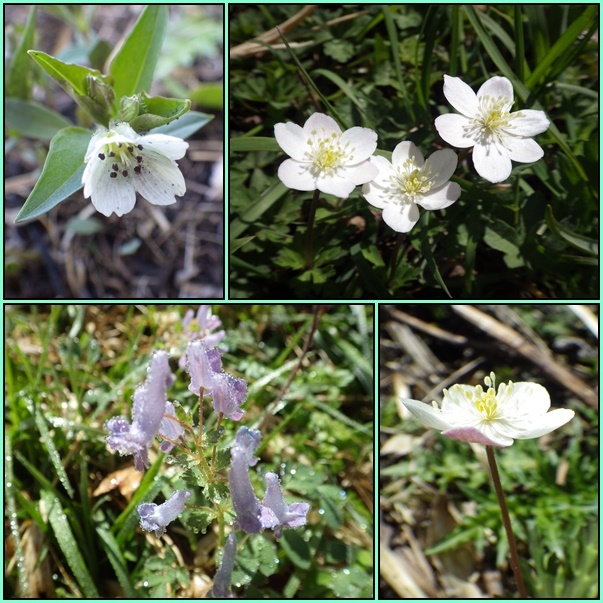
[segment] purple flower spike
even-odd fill
[[[231,590],[231,578],[234,565],[236,550],[236,537],[232,531],[226,542],[221,564],[215,575],[213,587],[210,592],[210,596],[214,598],[233,598]]]
[[[105,429],[109,430],[109,435],[106,439],[110,447],[116,450],[122,455],[134,454],[135,468],[140,471],[149,466],[148,450],[159,430],[166,408],[166,391],[173,383],[174,377],[169,368],[168,356],[166,352],[160,351],[153,354],[151,358],[145,383],[137,387],[133,396],[132,423],[121,417],[111,419],[105,423]]]
[[[294,503],[287,505],[284,500],[283,494],[278,476],[274,473],[268,472],[265,476],[267,487],[262,505],[261,514],[261,520],[263,527],[274,529],[276,539],[281,537],[283,528],[287,527],[291,528],[305,525],[307,520],[306,516],[311,506],[306,503]]]
[[[214,374],[212,396],[213,394],[213,404],[215,411],[235,421],[239,421],[245,412],[238,407],[245,402],[247,394],[247,385],[244,379],[236,378],[227,373]]]
[[[164,416],[161,422],[159,430],[159,436],[164,436],[169,437],[172,441],[177,441],[184,436],[184,429],[176,419],[175,409],[173,404],[170,401],[166,402]],[[166,440],[160,445],[160,449],[164,452],[169,453],[173,449],[174,445],[170,442]],[[173,417],[173,420],[169,418],[167,417]]]
[[[191,497],[192,493],[187,490],[178,490],[173,493],[168,500],[159,505],[152,503],[145,503],[141,504],[136,508],[140,517],[140,524],[143,530],[148,531],[154,531],[156,536],[160,537],[164,534],[166,526],[183,512],[186,500]]]
[[[210,394],[213,388],[215,375],[221,373],[221,358],[219,352],[213,348],[207,348],[204,342],[200,341],[188,343],[186,355],[186,369],[189,373],[191,378],[189,389],[192,393],[199,395],[200,389],[204,388],[204,395]]]
[[[258,459],[252,455],[260,444],[261,435],[258,430],[251,430],[243,426],[237,432],[235,444],[231,449],[231,464],[229,472],[229,482],[233,505],[237,518],[236,526],[248,533],[259,533],[263,527],[260,520],[261,508],[259,501],[254,492],[249,478],[248,467],[253,466],[257,463]]]

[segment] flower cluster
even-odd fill
[[[287,188],[304,191],[317,190],[346,199],[357,185],[363,185],[362,193],[370,204],[383,210],[383,220],[397,232],[409,232],[419,219],[419,206],[430,211],[448,207],[460,197],[461,189],[458,184],[449,182],[457,166],[457,155],[450,149],[437,151],[426,160],[413,143],[405,141],[397,145],[393,152],[391,162],[381,156],[374,156],[377,144],[377,133],[367,128],[355,127],[343,132],[333,118],[315,112],[302,127],[292,123],[277,123],[274,130],[276,141],[289,157],[279,166],[278,175]],[[453,107],[462,113],[441,115],[435,121],[435,127],[446,142],[460,148],[473,147],[473,161],[478,174],[493,183],[504,181],[511,174],[511,161],[528,163],[539,160],[544,152],[531,137],[547,130],[549,123],[543,111],[527,110],[510,113],[513,102],[513,89],[509,79],[502,77],[493,77],[482,85],[476,94],[461,79],[444,75],[444,94]]]
[[[281,537],[283,528],[288,527],[299,527],[306,524],[306,516],[310,506],[306,503],[294,503],[286,505],[278,476],[270,472],[266,473],[264,477],[267,487],[265,495],[261,504],[254,491],[250,479],[248,469],[256,464],[258,459],[254,454],[260,443],[261,435],[258,430],[251,430],[243,425],[237,432],[235,444],[231,449],[231,465],[229,473],[229,483],[234,507],[237,517],[236,526],[248,533],[257,533],[265,529],[273,529],[277,538]]]
[[[133,396],[132,423],[121,417],[110,418],[105,424],[108,445],[123,455],[133,455],[136,469],[140,471],[149,467],[149,450],[157,436],[162,438],[161,450],[168,453],[177,445],[195,457],[194,449],[188,449],[184,440],[185,429],[194,432],[192,428],[181,423],[176,416],[174,404],[167,400],[167,391],[175,381],[166,352],[158,351],[151,356],[147,377],[143,385],[137,387]],[[259,461],[254,455],[260,443],[260,431],[241,427],[237,432],[235,442],[231,449],[231,463],[228,478],[236,521],[233,527],[252,534],[271,528],[278,539],[283,529],[305,525],[309,505],[305,503],[286,504],[278,476],[268,471],[264,476],[267,486],[262,503],[255,497],[248,470]],[[220,320],[212,315],[210,306],[201,306],[196,317],[198,329],[193,329],[194,313],[187,313],[183,322],[186,329],[190,329],[184,364],[190,378],[188,389],[199,397],[201,418],[204,398],[211,395],[214,410],[218,415],[217,426],[225,417],[238,422],[245,412],[241,409],[247,395],[246,381],[223,371],[220,353],[214,346],[221,342],[225,335],[224,331],[213,332],[221,326]],[[165,533],[166,527],[184,511],[187,501],[193,494],[189,489],[176,490],[162,505],[147,501],[137,506],[141,528],[160,537]],[[230,584],[236,550],[236,540],[233,531],[227,539],[221,566],[216,574],[212,595],[219,598],[231,597]],[[214,472],[215,447],[210,465],[205,462],[207,482],[219,479]],[[200,450],[203,446],[203,422],[200,417],[196,444]]]
[[[527,439],[536,438],[549,433],[570,421],[574,416],[574,411],[567,409],[558,409],[548,412],[550,407],[550,397],[546,389],[538,384],[529,382],[501,383],[496,391],[496,382],[494,372],[484,379],[486,387],[457,384],[444,391],[444,398],[440,408],[434,401],[432,406],[415,400],[400,399],[410,412],[428,426],[442,431],[443,435],[464,441],[498,447],[507,447],[513,444],[514,439]]]

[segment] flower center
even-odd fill
[[[348,148],[348,144],[342,145],[340,134],[334,132],[330,133],[320,132],[313,130],[310,137],[307,142],[310,148],[308,155],[316,170],[320,172],[332,172],[345,163],[350,163],[353,158],[353,154],[354,148]]]
[[[506,107],[507,99],[500,97],[483,96],[479,98],[479,104],[478,117],[469,121],[485,136],[489,137],[493,136],[500,137],[500,129],[511,127],[511,123],[510,114]]]
[[[143,146],[139,144],[120,142],[115,142],[111,143],[107,143],[97,157],[102,161],[107,161],[111,167],[110,176],[113,180],[119,176],[126,178],[135,174],[140,174],[142,170],[143,157],[141,153]]]
[[[396,174],[390,178],[391,185],[393,189],[392,196],[397,200],[404,202],[412,203],[431,190],[433,184],[432,175],[429,169],[425,169],[425,166],[421,167],[417,166],[412,158],[407,158],[403,164],[396,169]]]
[[[498,403],[495,390],[491,387],[484,393],[480,385],[476,387],[474,402],[476,408],[484,417],[488,421],[496,418],[498,411]]]

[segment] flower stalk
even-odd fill
[[[311,270],[313,266],[313,230],[315,215],[319,199],[320,192],[317,188],[314,193],[309,212],[308,219],[306,237],[306,269]]]
[[[487,457],[493,481],[496,494],[500,505],[502,518],[509,545],[511,566],[517,586],[520,599],[526,599],[527,595],[520,567],[518,552],[511,524],[510,518],[503,491],[498,470],[493,446],[486,446]]]

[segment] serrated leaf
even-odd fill
[[[107,126],[110,118],[110,102],[113,98],[112,77],[104,76],[100,71],[79,65],[66,63],[41,51],[30,50],[28,53],[36,63],[58,83],[76,102],[83,110],[91,115],[97,122]]]
[[[89,573],[83,556],[80,551],[72,530],[58,497],[45,490],[42,493],[42,498],[48,510],[48,518],[54,534],[59,546],[65,557],[83,594],[87,598],[97,598],[99,595],[93,580]]]
[[[36,6],[34,5],[30,10],[23,35],[13,55],[6,81],[5,96],[9,97],[13,97],[26,100],[30,98],[31,94],[31,64],[27,52],[34,44],[35,21],[36,13]]]
[[[216,504],[219,504],[221,501],[230,497],[230,492],[227,484],[223,482],[211,482],[203,489],[203,493],[206,498]]]
[[[21,209],[15,221],[20,222],[34,218],[50,210],[62,201],[83,187],[81,180],[84,169],[84,158],[92,133],[81,128],[70,127],[59,131],[51,141],[50,148],[40,177],[34,188]]]
[[[35,139],[44,140],[51,140],[60,130],[72,126],[68,120],[58,113],[32,101],[27,101],[16,98],[5,98],[5,122],[9,131],[13,130],[23,136]]]
[[[131,96],[144,90],[149,91],[152,83],[154,72],[161,49],[168,21],[168,5],[154,5],[145,7],[135,25],[110,65],[109,71],[114,80],[114,88],[117,105],[122,97]]]
[[[215,513],[199,509],[190,509],[182,520],[185,525],[195,533],[205,533],[209,525],[216,517]]]

